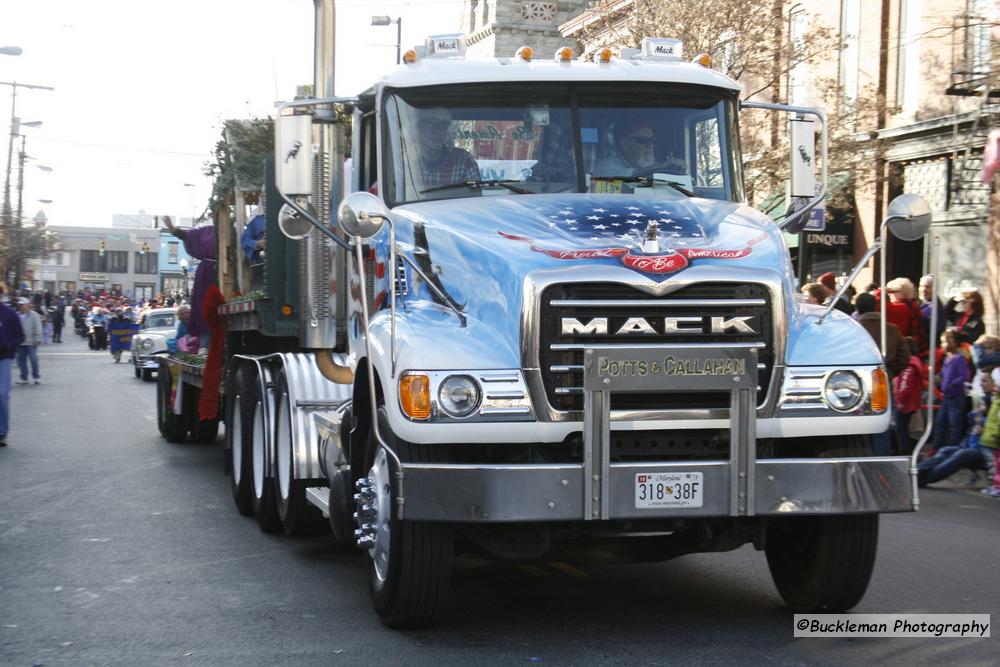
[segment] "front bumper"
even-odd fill
[[[142,354],[133,357],[135,366],[140,369],[156,370],[159,368],[159,364],[157,360],[158,356]]]
[[[411,520],[469,522],[510,522],[573,521],[586,519],[583,464],[485,465],[429,464],[404,463],[405,517]],[[911,511],[913,499],[908,457],[866,457],[862,458],[758,460],[754,466],[752,492],[749,505],[754,508],[741,516],[833,515],[837,514]],[[611,463],[610,470],[609,519],[717,517],[737,515],[730,510],[733,503],[729,461],[671,463]],[[680,509],[636,509],[634,501],[635,474],[656,472],[701,472],[704,476],[704,506]]]

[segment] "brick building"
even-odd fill
[[[979,181],[987,133],[1000,118],[997,44],[990,31],[997,3],[986,0],[884,0],[866,3],[859,0],[823,0],[797,3],[774,0],[772,12],[759,18],[774,27],[775,39],[805,44],[817,28],[829,29],[842,46],[816,64],[801,63],[788,68],[778,82],[755,99],[818,106],[812,82],[826,76],[836,80],[840,91],[839,105],[849,105],[870,93],[879,101],[877,119],[871,126],[856,127],[857,149],[871,173],[858,181],[872,185],[851,187],[852,205],[836,220],[849,234],[801,234],[799,274],[804,280],[832,268],[841,273],[865,252],[876,237],[890,199],[905,191],[919,194],[929,202],[935,216],[930,238],[939,237],[941,288],[949,297],[962,288],[975,287],[985,296],[987,331],[997,333],[1000,278],[1000,226],[988,216],[991,187]],[[563,36],[582,40],[584,53],[629,34],[629,25],[641,5],[637,0],[607,0],[560,25]],[[902,242],[892,239],[885,256],[888,277],[906,276],[915,281],[929,269],[930,241]],[[875,260],[857,281],[864,285],[879,274]],[[830,248],[830,237],[844,242],[841,248]]]

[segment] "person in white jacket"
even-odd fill
[[[20,376],[18,384],[28,384],[28,362],[30,359],[33,380],[36,385],[40,383],[40,377],[37,350],[43,339],[43,327],[40,315],[31,308],[31,302],[26,298],[22,297],[18,299],[19,309],[19,315],[24,333],[24,342],[18,347],[16,355]]]

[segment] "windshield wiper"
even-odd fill
[[[455,187],[464,186],[474,189],[481,189],[485,187],[495,186],[499,186],[517,194],[530,194],[532,192],[513,184],[521,182],[514,180],[485,179],[483,180],[470,180],[457,182],[428,188],[420,191],[420,194],[443,190]]]
[[[671,180],[647,175],[639,176],[591,176],[591,180],[612,181],[619,181],[625,183],[640,183],[650,185],[654,183],[667,185],[688,197],[697,197],[696,193],[686,188]]]

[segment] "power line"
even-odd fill
[[[56,143],[85,147],[100,148],[145,153],[152,153],[209,158],[211,157],[211,153],[207,151],[203,153],[195,153],[147,148],[140,148],[117,145],[91,143],[65,139],[60,139],[46,138],[38,136],[32,138],[36,141]]]

